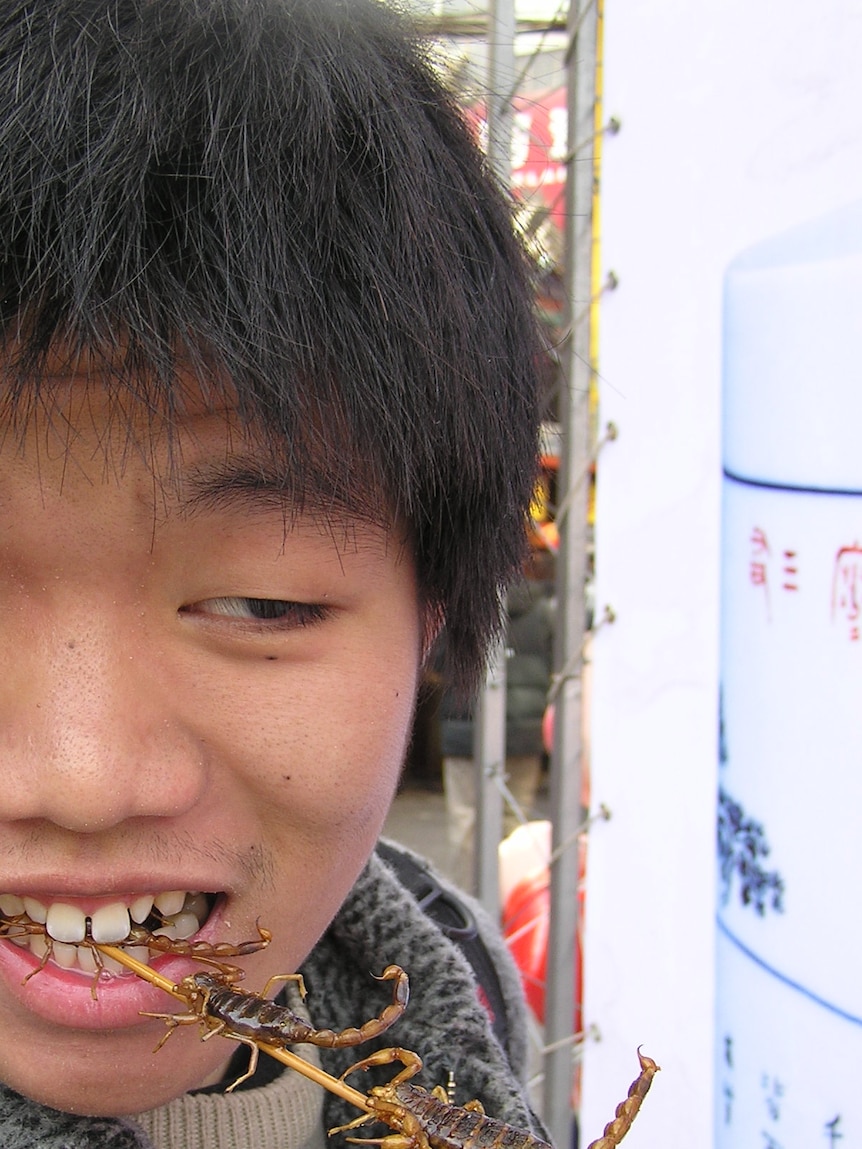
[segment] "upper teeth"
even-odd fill
[[[144,922],[151,912],[154,901],[153,895],[143,895],[132,902],[129,907],[129,914],[131,918],[135,923],[140,924]]]
[[[129,910],[120,902],[102,906],[90,916],[90,933],[93,941],[97,943],[109,944],[121,941],[128,936],[130,925]],[[83,942],[87,932],[86,918],[82,911],[74,906],[58,902],[52,904],[48,910],[46,924],[48,934],[58,942],[75,943]]]
[[[46,933],[56,942],[70,944],[82,943],[88,936],[92,941],[101,944],[113,944],[121,942],[128,937],[132,922],[140,924],[146,920],[154,905],[173,936],[179,938],[191,937],[199,928],[202,911],[200,895],[182,890],[174,890],[152,895],[143,895],[128,903],[119,901],[102,905],[88,914],[76,905],[60,901],[45,904],[30,896],[22,898],[12,894],[0,894],[0,914],[10,917],[26,914],[33,922],[45,925]]]

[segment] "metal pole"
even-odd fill
[[[567,184],[566,274],[570,324],[562,416],[563,444],[560,478],[561,501],[567,507],[561,522],[558,564],[558,625],[555,658],[555,738],[551,764],[551,795],[554,861],[551,868],[550,929],[547,969],[545,1042],[550,1051],[545,1055],[543,1115],[554,1143],[561,1149],[572,1143],[573,1036],[577,969],[578,867],[577,830],[582,821],[581,798],[583,701],[582,694],[583,651],[586,627],[587,532],[591,443],[589,395],[591,382],[589,315],[591,287],[593,157],[596,25],[594,0],[572,0],[569,15],[568,75],[569,107],[568,136],[570,157]]]
[[[476,804],[474,867],[475,888],[482,905],[495,921],[500,919],[498,848],[502,832],[502,792],[497,782],[505,771],[505,714],[506,694],[505,647],[499,642],[492,653],[484,686],[477,702],[474,723],[474,763]]]
[[[488,153],[489,160],[502,185],[508,188],[511,180],[511,146],[514,115],[512,100],[515,82],[515,13],[514,0],[492,0],[489,16],[489,59],[487,93]]]
[[[474,723],[474,756],[477,810],[474,853],[476,891],[482,904],[495,920],[499,917],[499,883],[498,848],[502,833],[502,794],[497,780],[505,773],[505,651],[501,644],[492,655],[485,685],[477,705]],[[514,0],[493,0],[489,25],[489,64],[487,90],[488,158],[501,184],[508,188],[511,176],[511,149],[513,110],[511,101],[515,72],[514,51],[515,21]]]

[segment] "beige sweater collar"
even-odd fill
[[[320,1087],[299,1074],[286,1070],[264,1087],[227,1094],[221,1093],[185,1094],[166,1105],[136,1116],[134,1120],[143,1127],[156,1149],[324,1149],[326,1140],[323,1128],[323,1095]],[[308,1047],[303,1047],[303,1054],[308,1060]]]
[[[156,1149],[326,1149],[323,1113],[323,1092],[320,1086],[298,1073],[286,1069],[268,1084],[231,1093],[207,1092],[185,1094],[158,1108],[135,1116],[133,1120],[142,1127]],[[292,985],[286,989],[290,1008],[305,1020],[310,1020],[305,1003]],[[320,1068],[319,1052],[315,1047],[305,1044],[296,1050],[307,1061]]]

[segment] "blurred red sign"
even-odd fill
[[[564,87],[543,93],[516,97],[513,102],[514,111],[511,153],[511,184],[516,193],[529,205],[544,209],[557,228],[563,229],[565,210],[565,190],[567,142],[567,94]],[[478,136],[483,146],[487,144],[487,126],[485,104],[477,104],[468,109],[468,114],[475,124]]]

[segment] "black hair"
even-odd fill
[[[288,492],[306,490],[308,468],[325,469],[328,488],[355,500],[381,500],[407,525],[426,605],[445,622],[452,669],[462,684],[474,683],[499,620],[499,595],[523,557],[526,515],[536,468],[538,338],[528,269],[513,231],[510,204],[487,170],[464,121],[404,18],[374,0],[5,0],[0,18],[0,306],[8,355],[4,403],[17,411],[31,403],[52,346],[103,356],[121,386],[149,404],[173,410],[176,362],[189,363],[213,391],[227,378],[244,414],[272,440]]]

